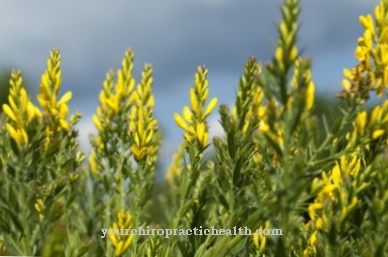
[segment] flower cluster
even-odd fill
[[[258,63],[255,58],[252,57],[248,59],[245,65],[244,72],[240,79],[239,88],[237,94],[235,106],[232,110],[232,114],[235,121],[238,122],[239,129],[243,129],[243,132],[247,132],[249,126],[253,124],[252,120],[258,115],[259,120],[264,118],[265,108],[261,104],[263,97],[263,92],[262,88],[257,86],[257,76],[259,76],[262,70],[262,66]]]
[[[127,116],[130,109],[135,101],[135,96],[134,91],[135,81],[132,75],[134,54],[132,50],[128,48],[122,61],[122,67],[117,73],[117,82],[115,85],[115,75],[113,71],[109,71],[103,84],[103,88],[99,94],[100,105],[97,109],[97,114],[92,117],[94,123],[99,132],[98,135],[92,138],[93,151],[89,157],[89,164],[91,173],[95,174],[102,169],[102,158],[98,158],[103,154],[111,152],[112,154],[118,151],[117,146],[118,142],[115,141],[114,133],[120,130],[120,138],[124,138],[128,139],[128,133]],[[121,142],[121,144],[126,144],[126,142]]]
[[[204,108],[208,95],[209,91],[208,86],[208,81],[206,77],[208,71],[203,67],[198,67],[197,73],[195,75],[195,80],[194,87],[190,91],[190,97],[191,109],[187,105],[183,109],[183,117],[176,113],[174,114],[174,118],[176,122],[185,132],[186,149],[188,149],[194,144],[198,146],[200,150],[204,148],[208,145],[208,129],[205,120],[211,113],[214,109],[217,103],[217,98],[213,98],[209,103],[205,110]]]
[[[336,163],[329,176],[326,172],[323,172],[321,178],[314,178],[312,185],[312,191],[318,194],[313,203],[308,204],[308,213],[311,220],[305,225],[313,231],[308,239],[309,247],[305,249],[304,256],[309,256],[310,253],[316,253],[316,247],[319,243],[318,237],[320,230],[328,234],[334,223],[335,224],[342,224],[349,215],[356,207],[359,199],[354,194],[354,192],[349,192],[347,187],[350,178],[353,181],[357,179],[361,166],[361,160],[356,153],[348,156],[343,155],[341,158],[340,163]],[[340,210],[339,213],[335,213],[336,208]],[[356,188],[357,187],[356,182],[353,182]]]
[[[142,73],[142,77],[141,82],[138,86],[136,91],[133,94],[135,100],[135,104],[130,113],[128,118],[130,126],[130,132],[134,137],[134,141],[130,149],[134,156],[135,160],[139,162],[144,159],[152,153],[155,155],[156,151],[151,149],[154,145],[153,140],[157,131],[157,120],[153,118],[154,99],[151,88],[152,82],[152,65],[146,64]]]
[[[9,122],[6,123],[7,130],[11,136],[17,143],[20,146],[24,146],[28,144],[29,138],[26,130],[29,122],[35,117],[41,117],[42,115],[40,111],[28,98],[27,93],[25,89],[22,85],[22,77],[20,71],[13,71],[11,75],[11,79],[10,81],[11,85],[9,99],[9,104],[3,104],[3,110],[9,119]]]
[[[94,123],[99,131],[102,132],[110,126],[113,126],[113,122],[117,120],[113,118],[121,113],[126,113],[135,100],[133,95],[133,91],[135,84],[135,82],[132,76],[133,64],[134,52],[130,49],[126,51],[124,59],[122,61],[122,69],[117,72],[117,83],[115,86],[114,81],[115,77],[113,71],[108,72],[105,80],[103,84],[103,89],[100,94],[99,98],[101,106],[97,108],[97,115],[94,115],[93,118]]]
[[[314,98],[315,86],[312,78],[309,60],[301,58],[296,60],[295,61],[295,67],[293,76],[291,82],[291,86],[293,90],[302,90],[302,99],[305,100],[304,108],[308,111],[313,107],[314,102]],[[292,104],[292,99],[289,100],[288,105]]]
[[[47,62],[47,69],[42,76],[40,85],[39,92],[37,99],[43,109],[43,114],[48,114],[56,119],[59,123],[58,130],[62,129],[69,132],[70,124],[66,120],[69,109],[67,103],[72,97],[72,93],[68,92],[63,95],[59,101],[57,101],[57,96],[62,82],[60,66],[60,54],[58,49],[54,49],[50,54],[50,58]]]
[[[66,93],[57,101],[58,94],[62,83],[60,64],[60,53],[58,49],[53,49],[50,54],[50,58],[47,61],[47,69],[41,77],[41,83],[39,89],[39,94],[37,95],[37,99],[43,110],[42,113],[50,119],[49,123],[50,125],[45,128],[45,137],[44,148],[47,150],[51,142],[55,141],[56,133],[60,131],[70,132],[71,124],[66,120],[68,114],[69,108],[67,104],[73,95],[70,91]]]
[[[343,92],[337,96],[340,98],[350,98],[355,99],[359,97],[364,100],[369,98],[369,90],[376,90],[377,96],[381,97],[384,93],[383,86],[388,87],[388,28],[386,25],[388,2],[386,1],[382,1],[375,9],[375,19],[370,15],[364,16],[360,16],[360,22],[365,30],[364,35],[358,39],[358,45],[355,51],[355,56],[360,63],[352,69],[344,69],[344,74],[345,78],[342,82]]]
[[[277,43],[277,48],[273,57],[273,66],[269,67],[270,73],[272,73],[277,81],[280,95],[281,102],[285,105],[288,101],[287,88],[287,74],[289,70],[294,64],[294,62],[298,56],[298,51],[296,45],[298,26],[297,22],[300,11],[299,4],[299,0],[289,0],[284,3],[282,10],[282,19],[278,27],[279,37]]]
[[[253,242],[256,249],[257,250],[259,255],[263,254],[264,251],[267,243],[267,239],[265,235],[254,234],[253,237]],[[263,230],[264,229],[268,229],[270,228],[270,224],[267,220],[267,222],[265,222],[265,228],[262,227],[261,225],[259,229]]]
[[[117,212],[117,222],[114,222],[112,227],[116,233],[116,231],[120,231],[120,233],[117,233],[109,234],[108,237],[110,241],[115,249],[114,255],[117,256],[122,256],[127,249],[128,249],[131,244],[133,239],[133,235],[130,233],[127,235],[123,233],[123,236],[121,233],[126,229],[131,229],[132,227],[132,217],[129,211],[122,211],[124,210]]]

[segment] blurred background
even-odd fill
[[[210,97],[218,96],[220,103],[233,105],[239,78],[243,71],[244,62],[252,55],[263,63],[270,59],[275,48],[274,43],[277,36],[276,25],[280,18],[279,7],[283,1],[275,0],[207,0],[121,1],[97,2],[92,0],[76,1],[13,1],[1,1],[0,8],[0,81],[1,86],[0,101],[6,101],[9,74],[11,69],[21,69],[26,86],[34,102],[50,50],[55,47],[61,50],[63,83],[60,95],[68,91],[73,91],[73,98],[70,103],[70,114],[77,110],[83,113],[83,118],[77,127],[80,133],[81,149],[89,152],[88,134],[95,132],[91,118],[98,105],[98,96],[107,71],[119,68],[126,49],[131,46],[135,52],[135,65],[134,74],[137,82],[144,63],[152,63],[154,70],[155,115],[164,131],[164,141],[161,151],[162,166],[168,164],[172,154],[182,138],[182,132],[173,121],[173,112],[181,113],[183,106],[189,103],[189,90],[192,85],[197,66],[204,65],[209,69]],[[364,32],[358,20],[360,15],[373,14],[378,0],[301,0],[302,7],[299,49],[303,49],[303,55],[313,57],[313,78],[315,82],[317,102],[316,113],[329,113],[330,108],[339,103],[334,96],[341,91],[342,72],[344,68],[352,68],[356,63],[353,53],[358,39]],[[216,112],[209,120],[212,136],[222,133]]]

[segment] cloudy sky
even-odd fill
[[[153,89],[155,94],[156,106],[155,114],[166,133],[162,155],[168,156],[181,139],[181,132],[173,120],[173,112],[180,112],[189,99],[189,92],[197,66],[205,65],[209,70],[210,97],[217,96],[220,103],[232,104],[235,90],[246,59],[252,55],[263,62],[269,59],[274,49],[273,43],[277,36],[275,28],[280,16],[279,6],[283,1],[275,0],[166,0],[161,1],[139,0],[97,2],[92,0],[76,1],[0,1],[0,68],[8,67],[22,69],[23,74],[33,87],[34,93],[38,88],[41,74],[46,69],[46,61],[52,48],[57,47],[61,50],[63,82],[61,93],[72,90],[71,111],[79,110],[85,115],[79,126],[83,148],[87,149],[87,134],[94,131],[91,117],[98,104],[98,95],[107,71],[111,69],[118,70],[125,51],[129,46],[135,50],[135,77],[138,78],[144,63],[152,63],[154,68],[154,80]],[[356,63],[353,54],[358,37],[363,33],[357,17],[373,12],[378,0],[302,0],[302,9],[299,47],[304,48],[304,54],[313,58],[313,77],[319,94],[335,95],[341,88],[342,71],[344,67],[351,68]],[[218,132],[217,116],[213,115],[210,122],[213,134]]]

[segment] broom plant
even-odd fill
[[[21,70],[12,71],[8,103],[2,106],[0,136],[0,255],[61,256],[253,256],[388,256],[386,242],[388,227],[388,167],[387,154],[388,100],[368,111],[365,104],[374,90],[379,98],[388,95],[388,0],[382,0],[376,7],[374,15],[359,16],[365,34],[358,39],[355,54],[357,65],[344,71],[343,90],[336,96],[346,102],[331,125],[325,117],[318,119],[313,113],[315,106],[315,90],[311,58],[302,55],[298,43],[300,0],[284,0],[281,10],[282,17],[277,27],[278,35],[272,60],[264,64],[251,57],[246,61],[237,87],[234,106],[218,105],[217,98],[209,98],[208,70],[203,66],[198,66],[188,97],[189,104],[173,116],[176,123],[182,130],[182,139],[165,174],[164,189],[156,199],[153,194],[157,181],[158,157],[161,150],[162,134],[154,114],[155,99],[152,92],[153,66],[145,63],[138,83],[133,79],[134,50],[126,50],[120,70],[108,72],[99,96],[99,105],[92,119],[98,132],[90,136],[91,152],[88,158],[78,147],[78,133],[74,127],[81,118],[81,113],[68,114],[72,92],[60,93],[62,83],[59,49],[52,50],[42,77],[35,106],[24,87]],[[217,110],[224,135],[210,138],[207,118]],[[323,127],[325,131],[323,137],[316,132]],[[206,158],[209,149],[213,149],[212,158]],[[203,233],[216,230],[223,235]],[[142,230],[146,235],[133,234]]]

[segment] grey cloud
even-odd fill
[[[165,1],[127,1],[115,2],[73,1],[38,2],[40,1],[20,2],[13,1],[3,2],[0,11],[1,22],[0,29],[0,64],[15,64],[38,76],[45,68],[45,61],[51,48],[59,47],[62,53],[64,81],[67,90],[73,90],[76,101],[84,101],[86,95],[97,95],[106,71],[110,68],[118,69],[126,47],[134,47],[136,56],[136,71],[138,75],[144,62],[154,63],[155,75],[155,90],[162,90],[176,86],[176,82],[193,76],[197,65],[205,64],[212,72],[241,73],[245,59],[253,55],[264,61],[270,58],[269,54],[273,49],[271,39],[276,38],[275,26],[280,14],[278,8],[282,1],[231,1],[212,0],[190,1],[173,0]],[[301,46],[306,47],[306,54],[313,56],[333,48],[340,48],[354,44],[362,31],[358,23],[358,16],[373,11],[373,7],[379,1],[345,0],[340,1],[328,0],[312,1],[306,0],[302,2]]]

